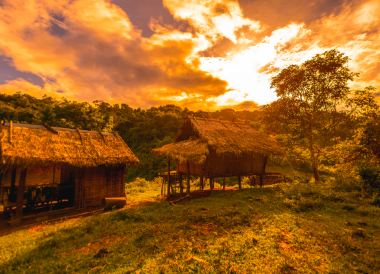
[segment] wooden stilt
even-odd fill
[[[210,179],[211,190],[214,190],[214,178],[213,177],[211,178]]]
[[[223,181],[223,190],[225,190],[226,183],[226,179],[224,176]]]
[[[17,201],[16,186],[16,180],[17,168],[15,167],[12,168],[11,179],[10,196],[10,200],[11,202],[15,202]]]
[[[204,178],[202,175],[200,178],[200,188],[203,192],[204,188]]]
[[[238,176],[238,185],[240,191],[242,188],[241,180],[241,176]]]
[[[3,175],[0,170],[0,203],[4,205],[4,199],[3,190],[2,181]],[[1,127],[1,123],[0,125]],[[1,161],[1,157],[0,159]]]
[[[187,163],[187,192],[186,190],[188,197],[190,194],[190,165],[188,160]]]
[[[183,179],[182,174],[179,174],[179,179],[180,189],[180,193],[183,194]]]
[[[8,139],[9,137],[8,141],[11,145],[12,141],[13,133],[13,123],[11,120],[9,123],[9,132]]]
[[[170,175],[171,170],[170,163],[170,158],[168,158],[168,168],[167,183],[168,183],[167,188],[167,197],[170,197],[171,193],[170,188],[171,188]]]
[[[162,180],[161,187],[161,197],[163,197],[164,186],[164,182]]]
[[[23,214],[24,195],[25,189],[25,183],[26,181],[27,169],[25,168],[21,170],[21,174],[20,175],[18,188],[17,195],[17,202],[16,215],[16,219],[21,219]]]
[[[263,179],[265,175],[265,171],[268,157],[266,156],[265,155],[264,160],[262,174],[260,174],[260,187],[264,186],[263,185]]]

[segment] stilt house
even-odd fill
[[[191,117],[185,122],[175,142],[163,146],[154,150],[156,154],[167,156],[168,160],[176,161],[177,173],[190,175],[210,178],[223,177],[259,175],[265,174],[267,159],[270,154],[276,154],[280,152],[278,144],[269,136],[255,129],[247,123],[234,121]]]

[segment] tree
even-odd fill
[[[308,149],[310,159],[315,181],[319,181],[319,159],[321,148],[327,145],[333,141],[337,134],[337,126],[342,120],[342,113],[339,109],[343,108],[350,92],[348,82],[353,80],[356,74],[350,71],[347,64],[349,59],[337,50],[330,50],[316,56],[300,65],[292,65],[284,69],[276,76],[272,78],[271,86],[275,89],[279,99],[271,105],[267,107],[267,112],[272,120],[285,132],[289,134],[294,141]]]
[[[380,118],[379,107],[376,102],[374,95],[376,91],[374,87],[367,87],[366,89],[360,90],[355,91],[347,103],[350,110],[350,119],[356,122],[356,133],[359,137],[360,145],[363,146],[371,152],[375,156],[380,160]]]

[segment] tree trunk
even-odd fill
[[[168,168],[167,183],[168,183],[167,188],[167,197],[170,197],[171,194],[170,191],[171,184],[170,179],[170,174],[171,170],[170,163],[170,158],[168,158]]]
[[[190,168],[189,161],[187,161],[187,190],[186,188],[187,196],[191,195],[190,194]]]
[[[309,149],[311,158],[312,166],[315,182],[319,182],[320,181],[318,165],[318,158],[316,155],[314,145],[314,140],[313,136],[312,129],[311,130],[309,140]]]

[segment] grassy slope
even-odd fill
[[[152,184],[145,193],[143,182],[128,190],[134,206],[120,211],[112,212],[86,218],[66,221],[57,224],[41,225],[0,237],[0,250],[1,272],[97,272],[134,272],[138,270],[145,272],[181,272],[185,271],[206,272],[290,272],[294,271],[307,272],[380,272],[380,209],[368,205],[368,201],[360,199],[357,192],[333,192],[328,186],[299,185],[292,187],[288,185],[223,192],[214,192],[209,198],[197,199],[175,205],[157,201],[136,206],[137,200],[148,201],[159,194],[159,184]]]

